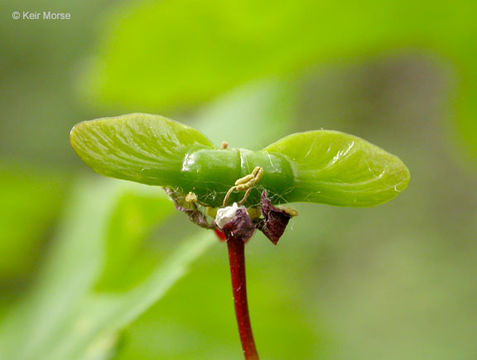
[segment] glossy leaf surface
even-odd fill
[[[267,147],[265,151],[273,154],[278,153],[289,159],[294,175],[294,186],[286,197],[289,202],[313,202],[344,206],[372,206],[391,200],[407,187],[410,177],[409,171],[399,158],[360,138],[347,134],[335,131],[320,130],[294,134],[286,137]]]
[[[71,144],[82,160],[97,172],[103,175],[153,185],[167,185],[173,183],[182,165],[182,160],[187,152],[207,148],[213,148],[211,142],[198,131],[179,123],[157,115],[141,114],[130,114],[121,116],[87,121],[77,124],[72,130],[70,136]]]
[[[265,175],[251,193],[246,205],[251,206],[259,204],[261,191],[266,190],[274,203],[298,202],[312,202],[346,206],[373,206],[390,200],[406,187],[409,180],[409,171],[398,158],[359,138],[335,131],[314,131],[290,135],[260,151],[233,148],[224,150],[215,148],[200,132],[168,119],[153,115],[133,114],[115,118],[107,118],[80,123],[72,131],[71,139],[73,146],[83,160],[95,170],[101,174],[144,183],[171,187],[184,193],[194,192],[203,205],[215,207],[220,206],[226,193],[237,179],[251,173],[256,166],[262,167]],[[238,201],[244,194],[237,192],[231,195],[230,201]]]

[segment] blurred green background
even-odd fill
[[[262,359],[395,359],[472,360],[477,358],[477,240],[477,6],[472,1],[364,1],[360,2],[280,1],[111,1],[4,0],[0,5],[0,202],[0,359],[123,359],[241,359],[241,351],[235,322],[225,246],[175,212],[161,190],[101,178],[83,165],[70,148],[67,132],[80,120],[132,112],[158,113],[197,127],[218,144],[224,139],[234,146],[259,149],[291,132],[322,128],[340,130],[360,136],[401,157],[413,174],[409,188],[392,202],[375,208],[357,209],[295,203],[299,213],[276,248],[259,234],[247,246],[247,266],[252,323]],[[70,21],[12,19],[13,10],[70,12]]]

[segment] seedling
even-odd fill
[[[85,163],[102,175],[164,187],[178,210],[186,213],[191,221],[204,228],[214,230],[221,240],[226,241],[228,248],[236,316],[245,360],[258,359],[249,318],[246,288],[244,246],[258,228],[276,245],[284,232],[289,221],[298,212],[282,205],[291,202],[309,202],[345,206],[362,207],[378,205],[391,200],[407,187],[410,177],[409,171],[400,159],[358,137],[335,131],[320,130],[293,134],[281,139],[258,152],[239,148],[229,148],[225,142],[218,148],[197,130],[160,116],[144,114],[130,114],[123,116],[93,120],[80,123],[71,130],[71,144]]]

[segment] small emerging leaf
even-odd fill
[[[289,160],[295,176],[295,184],[286,198],[290,202],[313,202],[344,206],[374,206],[391,200],[407,187],[410,177],[410,173],[404,164],[399,158],[360,138],[336,131],[319,130],[290,135],[268,146],[264,151],[274,154],[280,154]]]
[[[103,175],[153,185],[165,185],[174,184],[176,176],[181,170],[183,159],[186,153],[201,149],[214,148],[213,144],[197,130],[160,116],[139,113],[82,122],[73,127],[70,136],[71,144],[82,160],[97,172]]]

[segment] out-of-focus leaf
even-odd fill
[[[29,167],[2,165],[0,169],[0,197],[1,201],[0,212],[0,252],[2,260],[0,262],[0,285],[7,289],[18,286],[19,279],[28,277],[39,257],[39,251],[43,242],[46,238],[60,210],[67,183],[66,179],[59,174],[42,171]]]
[[[294,184],[292,189],[284,195],[289,202],[314,202],[345,206],[373,206],[389,201],[406,188],[410,178],[409,171],[399,158],[364,140],[354,136],[335,131],[329,131],[321,130],[294,134],[286,137],[267,147],[263,150],[272,154],[280,154],[290,160],[294,175]]]
[[[163,190],[158,188],[145,189],[139,185],[135,187],[131,182],[119,195],[108,226],[106,242],[106,255],[102,273],[96,284],[96,291],[109,291],[129,289],[142,280],[154,269],[158,262],[158,254],[153,245],[152,230],[158,227],[173,213],[174,205],[166,196]]]
[[[116,343],[118,331],[162,296],[176,280],[186,273],[188,265],[213,242],[213,233],[206,232],[178,245],[177,250],[159,262],[144,280],[135,282],[134,287],[122,293],[97,292],[94,285],[103,272],[104,266],[114,269],[118,264],[107,260],[108,256],[118,256],[115,251],[106,251],[106,242],[109,227],[115,225],[110,222],[119,219],[113,215],[126,186],[126,193],[133,194],[134,190],[127,184],[104,180],[98,183],[90,181],[82,182],[76,190],[72,199],[69,210],[59,232],[55,247],[35,287],[26,299],[10,312],[0,327],[0,358],[14,360],[19,359],[26,360],[101,359],[109,353]],[[158,197],[153,193],[161,189],[141,187],[140,194],[144,196],[146,191],[166,208],[160,212],[156,212],[159,219],[171,207],[164,195]],[[124,240],[117,246],[127,248],[138,240]],[[130,233],[136,236],[137,230]]]
[[[477,158],[477,107],[475,99],[477,98],[477,70],[475,66],[477,62],[477,49],[475,49],[476,54],[474,58],[468,59],[472,64],[468,68],[469,71],[463,73],[463,78],[465,78],[462,90],[458,96],[457,103],[457,116],[456,123],[458,131],[458,135],[454,144],[456,148],[460,150],[466,146],[470,148],[471,152],[468,158],[472,161],[476,162]]]
[[[274,79],[268,79],[247,84],[237,88],[230,92],[219,97],[211,103],[202,107],[193,118],[193,126],[205,134],[218,146],[223,141],[227,141],[230,147],[240,147],[250,149],[260,149],[265,144],[270,143],[290,133],[295,114],[296,91],[294,82],[288,80]]]
[[[124,333],[125,343],[115,360],[154,360],[159,359],[204,360],[212,359],[229,360],[240,359],[240,342],[234,312],[226,253],[226,247],[222,245],[209,252],[198,260],[197,265],[184,282],[177,284],[162,301],[156,304],[128,327]],[[261,358],[277,360],[304,359],[322,359],[325,354],[330,335],[324,328],[325,324],[313,316],[311,307],[305,307],[301,301],[306,294],[299,294],[294,290],[298,279],[289,280],[284,274],[299,273],[298,267],[280,267],[277,259],[278,253],[271,254],[268,242],[263,238],[251,238],[248,251],[248,292],[252,326]],[[277,249],[286,258],[285,251]]]
[[[70,137],[72,146],[85,163],[102,175],[154,185],[166,185],[174,181],[181,169],[184,156],[188,152],[200,149],[214,148],[212,144],[206,137],[196,130],[176,122],[157,115],[141,114],[129,114],[123,116],[93,120],[79,123],[72,129]]]
[[[88,182],[79,184],[71,197],[68,210],[57,235],[56,246],[50,255],[35,287],[20,305],[7,316],[0,329],[0,358],[13,359],[33,359],[35,353],[39,353],[40,349],[48,349],[54,342],[64,324],[68,321],[81,298],[94,281],[101,263],[103,238],[111,211],[114,205],[114,197],[118,189],[109,182],[104,181],[98,184]]]
[[[44,352],[44,359],[53,360],[73,359],[82,360],[95,358],[93,354],[105,354],[104,344],[108,345],[111,351],[116,344],[120,330],[133,321],[166,293],[174,283],[188,271],[189,264],[203,253],[210,245],[214,244],[216,240],[213,232],[203,230],[200,234],[186,240],[162,263],[155,269],[147,279],[131,290],[123,294],[93,293],[87,294],[79,306],[72,319],[68,322],[66,330],[70,336],[63,338],[57,338],[58,343]]]
[[[107,104],[122,105],[127,108],[140,106],[155,112],[208,100],[227,90],[250,81],[271,76],[294,74],[310,65],[350,56],[365,56],[398,47],[422,49],[426,52],[433,51],[450,60],[455,66],[462,85],[459,106],[458,128],[463,130],[463,137],[475,154],[477,142],[474,121],[476,104],[472,102],[473,84],[477,83],[477,74],[474,69],[477,58],[475,15],[477,8],[475,2],[462,0],[454,1],[451,6],[447,1],[389,1],[365,0],[358,3],[351,1],[336,3],[312,0],[294,1],[287,0],[267,1],[246,0],[242,1],[223,0],[219,3],[213,0],[197,2],[190,0],[173,1],[147,1],[125,6],[110,16],[98,58],[93,64],[84,86],[84,91]]]
[[[302,28],[294,26],[306,12],[307,8],[295,2],[243,1],[238,3],[230,1],[217,2],[208,0],[199,2],[187,1],[162,1],[135,4],[121,9],[115,13],[107,24],[111,25],[103,42],[100,59],[93,66],[93,76],[85,84],[86,91],[95,93],[108,102],[119,102],[127,106],[134,104],[153,110],[160,108],[196,103],[208,99],[235,86],[257,78],[283,73],[282,68],[295,69],[297,56],[306,61],[310,52],[303,48],[306,38],[312,40],[313,34],[309,34]]]

